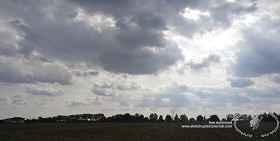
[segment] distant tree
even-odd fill
[[[196,119],[197,119],[198,122],[203,121],[203,116],[202,115],[198,115]]]
[[[126,113],[122,116],[122,120],[126,122],[130,121],[130,113]]]
[[[142,122],[143,122],[145,117],[141,114],[140,116],[139,114],[139,121]]]
[[[176,114],[174,118],[175,123],[176,122],[179,122],[180,120],[177,114]]]
[[[232,121],[233,118],[234,120],[234,115],[232,114],[227,114],[226,117],[227,122],[228,121]]]
[[[171,116],[170,115],[166,115],[165,121],[170,122],[173,120]]]
[[[158,115],[155,113],[151,113],[149,117],[150,119],[150,121],[156,121],[158,119]]]
[[[225,122],[227,120],[224,118],[222,118],[222,121]]]
[[[184,114],[180,115],[180,121],[183,122],[187,122],[188,121],[188,117]]]
[[[149,118],[148,117],[144,117],[144,121],[147,122],[149,121]]]
[[[133,116],[135,116],[135,119],[138,123],[139,119],[139,116],[141,116],[137,113]]]
[[[237,119],[244,120],[248,120],[248,115],[244,114],[243,114]]]
[[[190,118],[189,121],[190,122],[195,122],[195,119],[194,118]]]
[[[113,117],[108,117],[106,121],[109,122],[114,122],[115,121]]]
[[[160,115],[158,120],[159,122],[163,122],[164,120],[163,121],[163,117],[164,116]]]
[[[211,115],[209,119],[209,121],[220,121],[219,117],[216,115]]]
[[[100,122],[105,122],[106,121],[106,117],[102,114],[100,120]]]
[[[41,122],[43,118],[40,116],[38,117],[38,121],[40,121]]]
[[[259,116],[263,117],[263,121],[270,122],[274,122],[275,120],[271,115],[273,114],[271,113],[266,113],[266,112],[262,114]]]

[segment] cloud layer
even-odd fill
[[[32,112],[34,117],[43,114],[40,109],[45,109],[46,115],[57,114],[75,114],[72,112],[103,112],[110,115],[117,113],[138,111],[147,114],[151,112],[161,112],[168,114],[172,109],[182,113],[187,112],[192,113],[196,111],[202,113],[217,111],[221,114],[255,108],[260,105],[267,110],[279,111],[279,94],[280,78],[279,35],[280,31],[279,14],[280,3],[273,0],[262,1],[254,0],[175,0],[171,1],[165,0],[63,0],[37,1],[27,0],[23,1],[5,0],[0,2],[0,112],[9,108],[11,112],[0,113],[2,117],[14,116],[18,113],[23,116],[28,116]],[[55,107],[57,111],[49,110]]]

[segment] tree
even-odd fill
[[[242,120],[248,120],[248,116],[249,115],[243,114],[237,119]]]
[[[160,115],[158,120],[159,122],[163,122],[164,120],[163,121],[163,117],[164,116]]]
[[[198,115],[197,118],[197,120],[198,122],[203,121],[203,116],[202,115]]]
[[[190,122],[195,122],[195,119],[194,118],[190,118],[189,121]]]
[[[155,113],[151,113],[149,119],[150,117],[150,121],[156,121],[158,119],[158,115]]]
[[[228,121],[232,121],[233,118],[234,120],[234,115],[232,114],[227,114],[226,117],[227,122]]]
[[[176,114],[174,118],[175,123],[176,122],[179,122],[179,118],[177,114]]]
[[[104,114],[102,114],[100,120],[100,122],[105,122],[106,120],[106,116],[105,118]]]
[[[219,117],[216,115],[211,115],[209,119],[209,121],[220,121]]]
[[[166,115],[165,121],[170,122],[173,120],[171,116],[170,115]]]
[[[188,120],[188,118],[185,114],[181,114],[183,115],[180,115],[180,121],[185,122],[189,121]]]
[[[139,116],[140,116],[137,112],[135,115],[135,119],[138,123],[139,120]]]
[[[122,116],[122,120],[126,122],[130,121],[130,113],[126,113]]]
[[[144,115],[141,114],[139,117],[139,121],[144,121]]]

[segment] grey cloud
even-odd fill
[[[15,55],[18,52],[16,42],[17,44],[18,40],[14,35],[15,32],[12,30],[10,28],[8,23],[4,24],[3,22],[1,23],[0,24],[1,28],[0,33],[0,55],[6,56],[6,57]]]
[[[49,96],[55,96],[62,95],[64,92],[64,90],[55,88],[47,88],[49,89],[45,88],[41,88],[31,87],[27,87],[26,90],[27,93],[30,93],[34,95],[38,95]]]
[[[273,80],[275,82],[280,84],[280,75],[278,75],[274,77]]]
[[[73,100],[75,101],[68,102],[70,107],[84,106],[88,105],[83,101],[79,101]]]
[[[212,64],[219,63],[220,61],[220,56],[215,54],[209,54],[209,55],[203,58],[202,59],[200,62],[196,62],[192,60],[188,63],[187,64],[190,68],[197,71],[201,70],[205,68],[207,68]]]
[[[117,96],[119,91],[133,91],[140,90],[142,88],[140,84],[136,82],[125,82],[125,81],[120,83],[116,82],[110,82],[98,83],[96,82],[93,86],[92,93],[93,93],[100,96]]]
[[[98,12],[102,12],[109,15],[113,15],[115,17],[120,18],[124,16],[126,16],[130,14],[133,14],[135,10],[135,6],[137,6],[137,1],[135,0],[106,0],[102,1],[96,0],[79,0],[81,1],[70,0],[75,3],[76,3],[91,13]]]
[[[267,100],[262,102],[267,102],[269,103],[272,99],[276,99],[280,98],[280,91],[278,87],[270,86],[266,86],[268,87],[261,87],[257,89],[248,89],[244,90],[248,96],[255,98],[260,98],[258,99],[266,98]]]
[[[0,97],[0,105],[4,105],[8,104],[9,100],[9,98],[7,97]]]
[[[193,97],[189,95],[184,94],[189,91],[185,84],[181,84],[175,83],[172,84],[167,86],[159,89],[161,91],[157,92],[149,92],[149,94],[147,94],[143,95],[142,99],[138,100],[135,105],[135,106],[142,107],[155,107],[159,108],[168,107],[179,107],[190,106],[190,105],[194,106],[200,103]]]
[[[235,105],[233,106],[238,106],[246,104],[252,102],[254,102],[252,98],[252,96],[249,96],[251,95],[247,93],[243,94],[245,93],[241,90],[228,87],[210,87],[206,88],[200,87],[196,87],[198,88],[193,88],[189,91],[198,96],[199,96],[200,100],[204,100],[207,101],[207,105],[225,106],[228,104]]]
[[[106,89],[111,91],[124,90],[138,90],[142,88],[142,86],[138,83],[134,81],[124,81],[120,82],[107,82],[101,83],[95,82],[93,86],[96,92],[97,93],[98,93],[102,90],[106,91]]]
[[[181,4],[180,6],[175,4],[177,7],[175,10],[172,8],[173,2],[166,2],[167,7],[162,8],[162,12],[166,14],[165,16],[167,20],[168,25],[175,29],[171,31],[178,33],[182,35],[190,38],[197,33],[198,34],[203,34],[213,30],[222,29],[227,29],[232,25],[232,21],[236,18],[238,18],[252,12],[255,12],[257,9],[257,4],[253,2],[247,1],[238,1],[233,2],[212,0],[206,1],[201,0],[195,2],[187,1],[181,2],[183,1],[177,2]],[[186,19],[182,15],[177,13],[183,13],[185,7],[187,7],[193,10],[199,10],[202,12],[208,12],[210,16],[200,15],[198,20]]]
[[[54,83],[58,83],[63,85],[67,85],[71,84],[71,81],[72,77],[71,72],[62,69],[53,65],[50,66],[43,69],[46,69],[42,72],[36,72],[26,76],[38,82]],[[62,70],[59,70],[60,69]]]
[[[19,70],[15,64],[14,66],[10,63],[12,62],[7,62],[1,59],[0,64],[0,82],[11,83],[34,83],[34,81],[33,80],[28,78],[25,73],[25,72],[20,69]]]
[[[45,99],[39,99],[41,100],[36,100],[32,101],[33,104],[38,105],[46,105],[49,100]]]
[[[166,28],[166,24],[163,18],[159,15],[155,15],[155,13],[145,12],[140,13],[136,18],[131,20],[134,21],[141,27],[145,29],[164,29]]]
[[[231,79],[230,82],[231,87],[235,87],[240,88],[247,87],[255,84],[254,83],[254,82],[249,79]]]
[[[243,29],[243,37],[245,41],[241,42],[237,45],[239,50],[236,54],[237,58],[235,63],[229,68],[229,71],[235,75],[239,76],[248,77],[253,77],[260,76],[266,74],[280,73],[280,58],[279,53],[280,47],[279,45],[280,43],[277,37],[279,36],[279,32],[275,32],[275,30],[271,28],[265,29],[263,28],[271,25],[268,25],[270,24],[263,22],[264,27],[257,26],[253,29],[251,28]],[[270,30],[268,31],[262,31],[264,30]],[[264,36],[263,33],[267,33]]]
[[[94,101],[89,101],[79,100],[75,100],[66,102],[68,105],[69,106],[73,108],[82,106],[86,106],[99,105],[101,104],[100,100],[97,96]]]
[[[74,72],[73,72],[76,76],[83,77],[95,76],[99,75],[99,71],[76,71]]]
[[[51,63],[45,62],[44,63],[33,58],[27,59],[19,57],[11,58],[2,57],[0,56],[1,59],[0,64],[0,82],[9,83],[36,83],[40,82],[51,83],[58,83],[63,85],[67,85],[71,84],[72,75],[70,71],[63,65],[56,62]]]
[[[112,83],[107,82],[101,83],[95,82],[93,86],[93,87],[100,88],[106,88],[113,89],[114,88],[114,84]]]
[[[192,101],[186,96],[182,94],[176,93],[162,93],[164,94],[160,94],[148,95],[144,95],[147,97],[142,98],[140,101],[136,102],[135,106],[140,107],[155,107],[159,108],[170,107],[181,107],[186,106],[195,101]]]
[[[99,96],[115,96],[116,95],[115,91],[108,89],[104,88],[100,88],[94,87],[92,90],[93,93]]]
[[[174,1],[152,1],[147,3],[143,1],[107,1],[91,1],[84,0],[80,1],[66,1],[60,2],[56,1],[48,2],[41,1],[33,3],[29,1],[23,4],[28,7],[26,12],[20,7],[22,2],[2,2],[2,5],[4,13],[0,15],[5,19],[12,16],[15,20],[10,22],[13,27],[23,39],[18,42],[19,48],[18,53],[28,56],[35,52],[42,54],[42,57],[47,58],[59,59],[69,64],[74,63],[85,62],[95,66],[100,66],[106,70],[118,73],[139,74],[154,74],[166,69],[178,61],[183,59],[182,50],[172,41],[167,39],[163,33],[169,27],[174,27],[177,33],[184,30],[191,35],[197,32],[204,32],[213,27],[218,28],[215,20],[212,24],[208,24],[209,18],[203,16],[200,22],[196,22],[187,20],[179,14],[185,7],[189,7],[210,12],[213,5],[207,1],[184,1],[180,0]],[[98,30],[87,21],[82,21],[90,19],[93,14],[105,18],[110,18],[116,26],[102,26],[102,30]],[[85,10],[86,19],[75,20],[80,13],[78,13],[77,6]],[[239,11],[246,11],[246,4],[226,3],[231,7],[241,7]],[[223,11],[228,8],[221,3],[217,4],[221,6],[222,12],[216,12],[217,17],[227,12]],[[195,69],[204,68],[206,64],[199,64],[191,63],[191,66]],[[52,12],[42,7],[53,7]],[[16,8],[16,12],[8,12]],[[229,8],[233,11],[237,8]],[[29,13],[35,13],[32,17]]]
[[[248,5],[246,1],[241,2],[241,1],[239,2],[221,2],[220,5],[212,7],[210,10],[211,16],[220,26],[230,26],[231,24],[231,20],[230,18],[234,16],[238,16],[243,15],[247,13],[255,12],[258,8],[256,3],[248,3],[251,5]]]
[[[29,103],[30,102],[26,101],[25,97],[21,95],[16,95],[12,97],[12,103],[16,105],[25,105]]]
[[[138,12],[136,17],[131,17],[131,13],[127,11],[123,12],[115,12],[120,8],[112,4],[116,1],[108,1],[104,2],[96,1],[82,1],[78,3],[89,3],[85,5],[93,8],[105,16],[112,16],[113,20],[123,24],[129,28],[125,29],[120,26],[112,27],[103,27],[101,32],[97,30],[83,21],[75,21],[73,17],[65,16],[64,12],[72,13],[77,9],[71,5],[65,6],[58,2],[45,3],[46,6],[57,4],[54,11],[44,11],[45,15],[42,12],[39,8],[35,8],[33,13],[43,14],[39,16],[47,18],[32,19],[24,12],[18,15],[15,13],[10,13],[20,17],[20,21],[19,18],[11,22],[18,34],[23,33],[23,40],[18,43],[20,47],[20,53],[28,56],[35,51],[47,58],[54,58],[73,63],[78,62],[85,62],[100,66],[107,70],[119,73],[142,74],[149,74],[156,73],[167,68],[183,58],[182,52],[172,41],[165,39],[162,33],[165,24],[160,15],[156,15],[150,12]],[[119,3],[125,3],[129,4],[134,2],[127,1]],[[55,17],[46,17],[46,16],[52,15]],[[101,15],[99,14],[94,12],[94,15]],[[18,11],[22,11],[19,6]],[[55,18],[55,20],[49,19],[50,18]],[[15,6],[19,3],[15,2]],[[36,4],[43,4],[41,3],[33,3]],[[63,1],[66,3],[70,1]],[[9,3],[3,3],[9,5]],[[133,7],[131,10],[134,11]]]
[[[117,86],[116,86],[118,90],[137,90],[141,88],[141,85],[135,82],[133,82],[129,84],[117,84]]]
[[[183,51],[176,46],[171,46],[165,49],[156,49],[156,51],[151,50],[147,48],[137,49],[133,51],[123,50],[115,50],[111,52],[106,53],[106,55],[101,57],[101,62],[102,62],[105,69],[108,70],[118,72],[122,72],[130,74],[152,74],[156,73],[161,70],[162,70],[178,61],[183,59],[182,52]],[[110,56],[111,57],[106,57],[106,56]]]

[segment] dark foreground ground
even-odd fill
[[[62,123],[51,123],[49,124],[44,123],[40,124],[0,124],[0,141],[147,141],[214,141],[245,141],[249,140],[256,141],[280,141],[280,135],[279,130],[273,135],[264,138],[256,138],[250,139],[242,136],[236,132],[234,128],[224,129],[199,129],[181,128],[181,124],[171,123]]]

